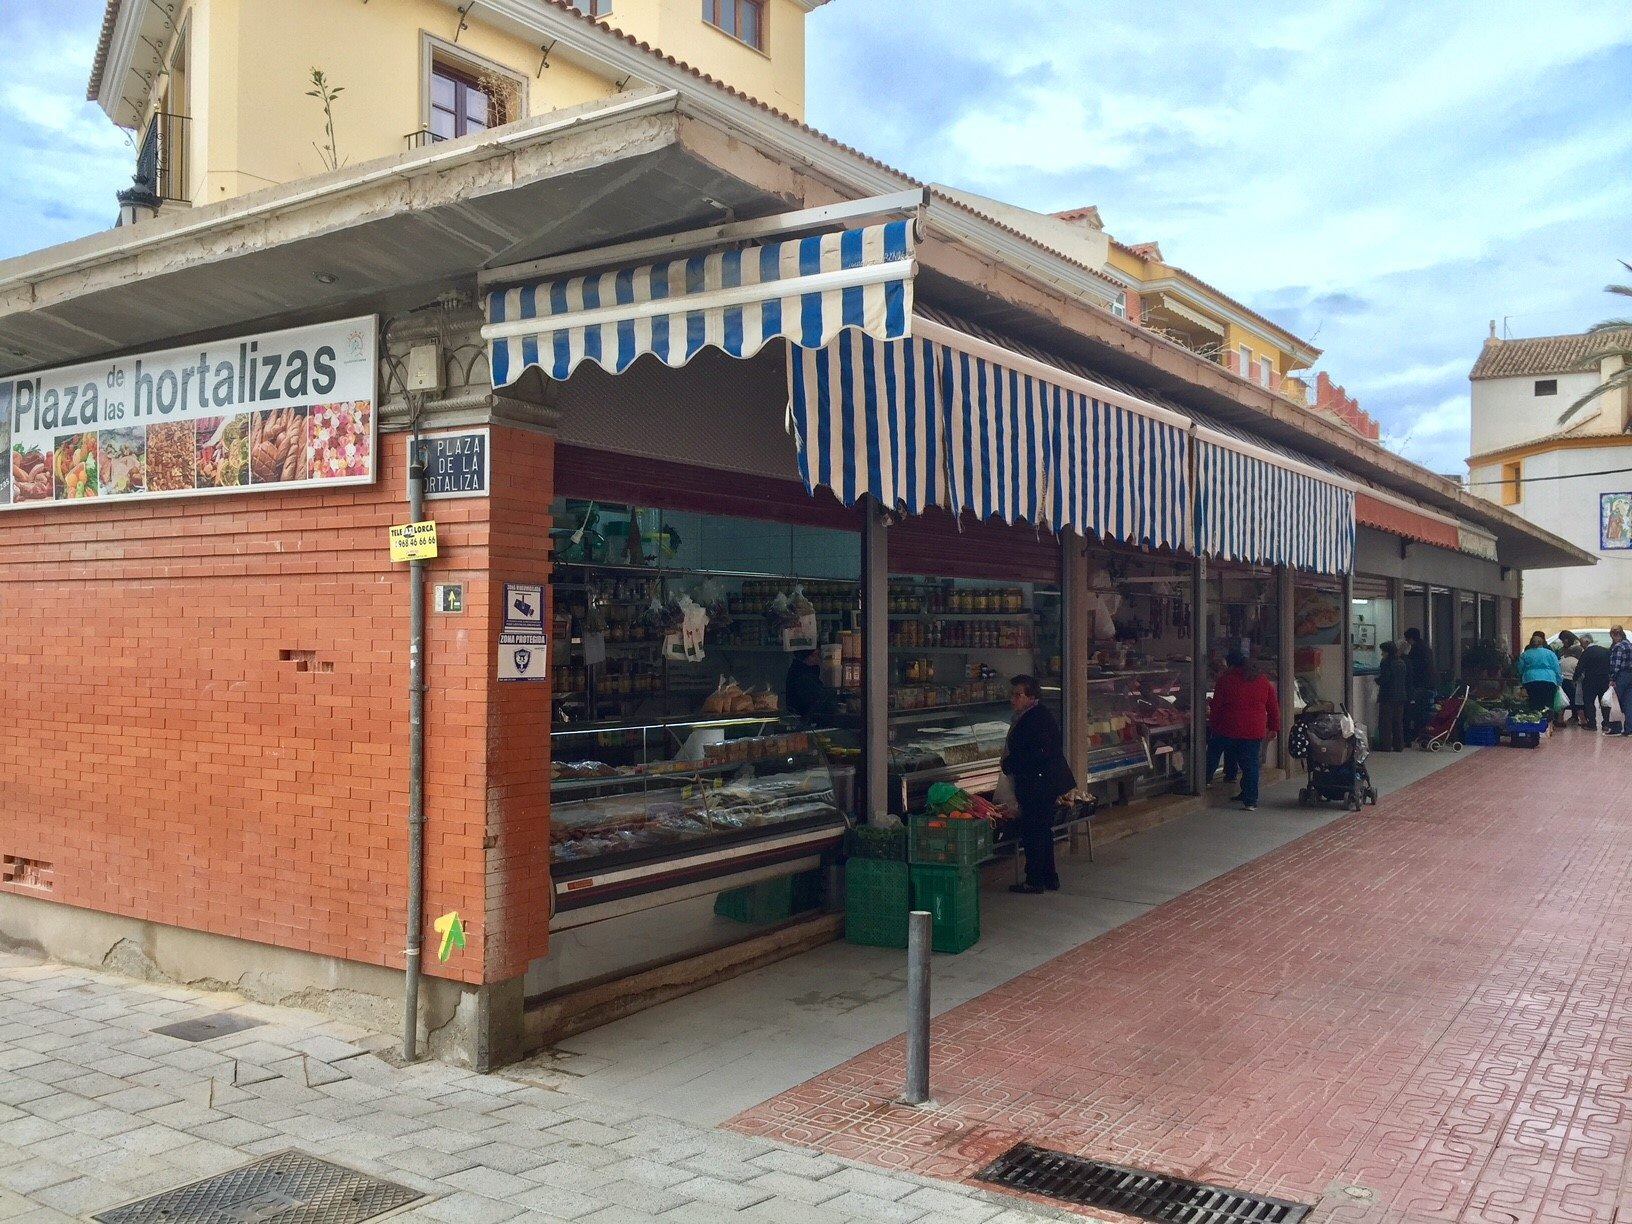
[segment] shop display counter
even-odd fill
[[[1179,704],[1189,666],[1189,659],[1150,659],[1132,657],[1121,667],[1094,666],[1087,679],[1087,715],[1090,746],[1079,781],[1084,785],[1129,781],[1152,793],[1181,773],[1175,766],[1183,762],[1190,724],[1190,712]]]
[[[1001,773],[1000,764],[1009,727],[1010,708],[1006,700],[987,700],[946,708],[894,712],[890,720],[889,802],[891,811],[901,815],[922,809],[931,785],[947,781],[972,794],[989,794],[996,786]]]
[[[798,723],[767,715],[639,725],[558,728],[552,735],[552,872],[558,912],[634,897],[773,863],[791,861],[836,847],[848,824],[837,801],[821,735]]]

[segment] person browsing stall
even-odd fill
[[[1411,695],[1411,678],[1409,669],[1393,641],[1381,644],[1381,660],[1377,677],[1378,691],[1379,738],[1378,750],[1386,752],[1402,752],[1405,747],[1405,711]]]
[[[1562,679],[1561,683],[1566,699],[1565,711],[1560,720],[1560,725],[1571,719],[1578,723],[1581,719],[1579,696],[1579,689],[1576,680],[1582,649],[1574,635],[1570,635],[1570,641],[1560,641],[1559,660]]]
[[[1411,627],[1404,632],[1405,648],[1404,658],[1411,677],[1411,691],[1405,721],[1405,735],[1408,742],[1414,742],[1431,715],[1437,679],[1433,658],[1419,628]]]
[[[1059,799],[1077,785],[1065,756],[1061,729],[1053,713],[1041,703],[1041,690],[1035,678],[1022,674],[1011,681],[1011,703],[1014,713],[1001,762],[1002,772],[1011,778],[1019,811],[1018,834],[1025,856],[1025,883],[1010,885],[1010,892],[1033,894],[1057,890],[1060,885],[1054,857],[1054,816]]]
[[[1622,711],[1622,736],[1632,736],[1632,715],[1627,712],[1632,706],[1632,644],[1622,626],[1616,625],[1610,631],[1612,645],[1609,650],[1609,663],[1610,681]]]
[[[1589,634],[1581,637],[1582,653],[1576,672],[1577,694],[1586,727],[1590,730],[1597,730],[1602,698],[1609,689],[1611,680],[1610,662],[1611,652],[1609,647],[1594,641]]]
[[[1526,690],[1527,700],[1532,709],[1545,711],[1551,716],[1562,681],[1562,672],[1558,656],[1547,644],[1545,634],[1537,630],[1531,637],[1528,646],[1520,655],[1517,662],[1520,682]]]
[[[1248,811],[1255,811],[1258,805],[1263,743],[1280,732],[1280,705],[1275,686],[1251,664],[1238,648],[1226,656],[1227,666],[1215,683],[1210,709],[1209,723],[1225,741],[1225,751],[1235,763],[1241,782],[1240,793],[1233,797]]]

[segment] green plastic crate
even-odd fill
[[[791,877],[791,910],[794,915],[821,907],[824,903],[826,890],[826,870],[822,868],[815,868]]]
[[[911,868],[912,905],[914,909],[928,911],[932,917],[932,947],[935,952],[958,953],[974,945],[980,939],[980,888],[978,871],[971,867],[914,864]]]
[[[953,819],[919,814],[910,819],[909,861],[914,864],[973,867],[989,856],[991,849],[991,826],[987,821],[976,819]]]
[[[851,830],[847,839],[846,849],[848,857],[904,862],[907,858],[907,829],[903,826],[890,828],[861,825]]]
[[[905,948],[907,941],[907,919],[909,895],[909,877],[907,863],[863,858],[850,860],[845,867],[845,936],[849,942],[871,946]]]
[[[794,914],[794,876],[790,875],[764,881],[718,894],[714,908],[715,914],[740,923],[762,925],[784,921]]]

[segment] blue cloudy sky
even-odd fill
[[[1390,445],[1442,471],[1459,468],[1467,450],[1467,371],[1492,317],[1516,336],[1579,330],[1613,309],[1600,289],[1632,254],[1632,3],[1588,0],[1348,0],[1330,3],[1072,0],[834,0],[810,19],[810,121],[911,174],[1050,210],[1097,203],[1111,232],[1125,241],[1160,240],[1165,255],[1320,345],[1324,367],[1382,421]],[[0,162],[14,169],[0,181],[0,258],[105,227],[133,156],[127,140],[82,100],[102,0],[0,0]]]

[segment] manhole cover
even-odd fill
[[[1004,1187],[1082,1206],[1102,1208],[1162,1224],[1296,1224],[1310,1212],[1309,1206],[1084,1158],[1019,1143],[975,1176],[980,1180]]]
[[[237,1013],[220,1012],[155,1028],[153,1032],[191,1042],[199,1042],[243,1031],[262,1025],[266,1022]]]
[[[94,1216],[102,1224],[356,1224],[376,1217],[423,1197],[415,1190],[291,1150]]]

